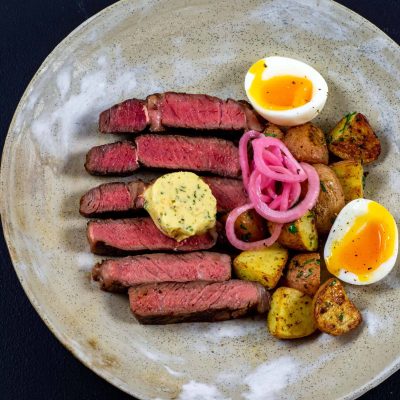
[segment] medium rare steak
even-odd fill
[[[135,171],[139,168],[136,149],[134,143],[127,141],[113,143],[97,146],[90,149],[86,156],[85,170],[93,175],[128,175]]]
[[[150,114],[150,129],[153,131],[162,131],[166,127],[197,129],[208,130],[242,130],[247,126],[246,115],[241,104],[231,99],[224,101],[212,96],[197,94],[189,94],[168,92],[162,95],[157,95],[157,101],[152,100],[153,110]],[[160,123],[153,123],[154,108],[160,116]]]
[[[100,132],[141,132],[146,128],[149,122],[148,118],[146,102],[142,100],[131,99],[115,105],[109,109],[101,113],[99,119]]]
[[[240,100],[239,102],[241,105],[243,109],[246,116],[247,127],[249,128],[245,129],[246,130],[255,130],[261,132],[265,129],[266,121],[261,118],[253,109],[251,105],[246,101],[244,100]]]
[[[251,312],[265,313],[269,307],[270,296],[264,287],[257,283],[238,280],[227,280],[229,281],[211,283],[207,282],[171,283],[157,283],[141,285],[129,289],[129,297],[131,310],[140,323],[147,324],[163,324],[190,321],[218,321],[241,317]]]
[[[141,132],[149,125],[151,131],[157,132],[169,127],[174,128],[183,128],[205,130],[227,130],[232,131],[255,130],[262,131],[265,124],[246,101],[236,101],[231,99],[223,100],[216,97],[200,94],[192,94],[168,92],[161,94],[149,95],[145,101],[134,99],[127,100],[102,112],[99,119],[99,130],[103,133],[134,132]]]
[[[146,187],[145,183],[141,181],[135,181],[127,183],[119,182],[102,184],[90,190],[81,197],[80,204],[80,214],[86,217],[95,217],[113,214],[133,212],[143,207],[144,200],[142,195]],[[217,208],[218,212],[227,212],[246,203],[247,197],[244,191],[243,185],[240,180],[226,178],[212,177],[203,177],[203,179],[209,186],[213,194],[217,201]]]
[[[216,242],[217,236],[215,232],[211,232],[201,235],[193,236],[179,242],[165,235],[160,231],[149,217],[145,218],[137,218],[114,220],[109,219],[105,220],[101,220],[89,221],[87,227],[87,236],[92,253],[108,255],[150,251],[184,251],[207,250],[214,246]]]
[[[173,135],[143,135],[136,138],[136,149],[132,142],[126,141],[94,147],[87,153],[85,167],[88,172],[94,175],[129,175],[139,168],[138,160],[144,167],[162,169],[200,171],[224,176],[235,177],[240,176],[240,167],[238,149],[232,142],[216,138],[196,137],[198,138]]]
[[[124,291],[129,287],[144,283],[165,282],[213,281],[224,281],[230,279],[231,275],[231,259],[228,255],[210,252],[196,252],[184,254],[167,254],[163,253],[143,255],[131,256],[119,259],[109,259],[95,265],[92,271],[92,276],[95,281],[99,281],[102,289],[109,291]]]
[[[237,207],[244,205],[248,202],[248,198],[246,194],[244,189],[242,180],[230,179],[226,178],[214,177],[203,177],[202,179],[208,184],[213,194],[217,201],[217,212],[228,212],[232,210]]]
[[[102,184],[94,188],[93,188],[83,195],[80,201],[80,214],[86,217],[90,217],[99,216],[117,213],[124,213],[143,208],[144,199],[142,195],[146,187],[145,183],[139,180],[127,183],[121,182],[117,182]]]
[[[230,141],[215,138],[189,137],[173,135],[143,135],[136,138],[137,151],[139,162],[146,167],[167,169],[174,170],[184,170],[208,172],[219,175],[233,177],[238,177],[240,174],[240,168],[238,148]]]

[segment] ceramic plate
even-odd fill
[[[304,340],[280,341],[268,335],[263,319],[247,319],[217,323],[180,324],[167,326],[140,326],[130,312],[126,296],[103,293],[90,280],[90,268],[99,258],[90,254],[85,235],[86,220],[78,215],[78,199],[86,190],[108,180],[89,176],[83,169],[84,156],[90,147],[117,139],[97,132],[97,119],[100,111],[121,100],[131,97],[143,98],[150,93],[169,90],[205,93],[222,97],[244,98],[243,77],[251,63],[264,56],[277,55],[293,57],[311,64],[326,78],[330,91],[326,107],[316,121],[326,132],[347,112],[357,110],[367,115],[383,142],[383,152],[378,163],[369,168],[366,196],[384,204],[399,221],[400,213],[399,133],[400,129],[399,92],[400,48],[372,24],[344,8],[328,0],[230,1],[143,1],[120,1],[84,23],[61,43],[44,62],[27,89],[17,109],[6,140],[1,169],[1,213],[6,240],[18,277],[35,308],[60,341],[91,369],[121,389],[141,399],[311,399],[353,399],[380,382],[400,366],[400,270],[398,266],[381,284],[365,287],[351,287],[348,292],[362,312],[365,323],[355,332],[339,339],[323,334]]]

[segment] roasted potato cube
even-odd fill
[[[235,224],[235,232],[237,237],[241,240],[247,242],[252,242],[260,240],[267,236],[267,227],[265,221],[253,208],[243,213],[236,219]]]
[[[272,296],[271,305],[267,320],[267,325],[270,332],[275,337],[283,339],[292,339],[304,337],[313,333],[316,329],[316,327],[313,315],[312,298],[296,289],[287,287],[281,287],[276,290]]]
[[[318,247],[318,235],[315,220],[315,216],[313,212],[309,211],[301,218],[291,223],[284,224],[280,235],[277,242],[288,248],[298,250],[315,251]]]
[[[381,146],[380,141],[372,129],[366,117],[360,113],[353,112],[345,116],[333,129],[328,136],[328,148],[333,154],[343,159],[351,159],[361,161],[362,164],[367,164],[377,159],[381,151]]]
[[[345,201],[347,203],[355,199],[364,197],[363,196],[364,177],[362,165],[360,161],[350,160],[344,160],[346,161],[341,161],[331,164],[330,167],[335,173],[339,179],[340,182],[343,189]]]
[[[332,169],[325,165],[321,164],[315,164],[314,166],[320,178],[320,193],[316,204],[314,210],[316,217],[316,226],[319,235],[323,235],[328,234],[338,214],[345,204],[344,193],[340,181]]]
[[[280,128],[276,125],[269,122],[268,122],[263,132],[265,136],[269,136],[277,138],[281,140],[283,140],[284,136],[284,134]]]
[[[359,311],[348,297],[342,284],[337,278],[331,278],[320,287],[314,297],[313,302],[314,317],[318,328],[322,331],[330,334],[336,336],[344,334],[356,328],[362,321],[362,317]]]
[[[328,164],[329,155],[324,133],[321,129],[310,123],[307,123],[302,125],[291,127],[286,133],[283,141],[287,147],[298,161],[314,164],[315,163]]]
[[[244,251],[235,258],[233,262],[233,269],[238,278],[245,280],[258,282],[264,286],[271,289],[277,285],[288,258],[288,251],[278,244],[274,244],[273,246],[255,250]]]
[[[299,290],[308,295],[313,296],[317,291],[320,285],[320,257],[319,253],[310,253],[306,254],[300,254],[296,255],[290,260],[287,273],[286,274],[286,286]]]

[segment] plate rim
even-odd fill
[[[21,97],[15,110],[6,135],[2,151],[0,162],[0,220],[3,232],[3,235],[12,265],[21,286],[30,303],[46,326],[62,345],[66,349],[79,361],[98,376],[127,394],[135,397],[140,400],[148,400],[124,382],[107,371],[91,363],[84,353],[74,343],[74,339],[70,338],[57,328],[53,322],[48,319],[30,288],[26,285],[25,280],[20,272],[15,266],[15,251],[11,242],[11,235],[4,222],[4,217],[5,213],[2,207],[6,183],[6,178],[9,167],[3,162],[5,158],[4,154],[9,154],[13,140],[11,137],[16,123],[16,119],[27,99],[36,81],[47,69],[54,54],[68,44],[68,41],[75,35],[82,30],[94,20],[101,17],[112,9],[118,7],[124,7],[124,3],[130,2],[133,0],[119,0],[96,13],[73,29],[70,33],[55,46],[43,61],[29,82]],[[394,362],[385,368],[375,377],[363,385],[355,389],[350,393],[336,399],[338,400],[353,400],[358,398],[370,390],[376,387],[400,369],[400,351],[398,356]],[[356,19],[362,22],[367,28],[384,37],[393,49],[400,52],[400,45],[380,28],[363,16],[334,0],[312,0],[316,3],[324,2],[330,4],[339,9],[350,14]]]

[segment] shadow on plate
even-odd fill
[[[62,216],[68,219],[77,218],[82,219],[83,222],[83,217],[80,215],[79,210],[80,199],[84,193],[80,192],[75,192],[77,193],[69,194],[62,200],[61,209],[60,213],[61,211]]]
[[[122,322],[132,324],[138,325],[139,324],[131,312],[129,304],[129,299],[127,293],[107,293],[103,291],[101,294],[108,295],[107,304],[108,308],[109,309],[105,311],[114,318]]]
[[[62,171],[63,174],[71,176],[81,176],[86,173],[86,171],[84,167],[86,156],[87,151],[83,151],[81,152],[75,153],[70,156],[64,165]]]
[[[89,252],[89,248],[88,243],[86,237],[86,224],[82,223],[80,227],[65,228],[64,232],[65,244],[69,250],[71,250],[74,252]]]

